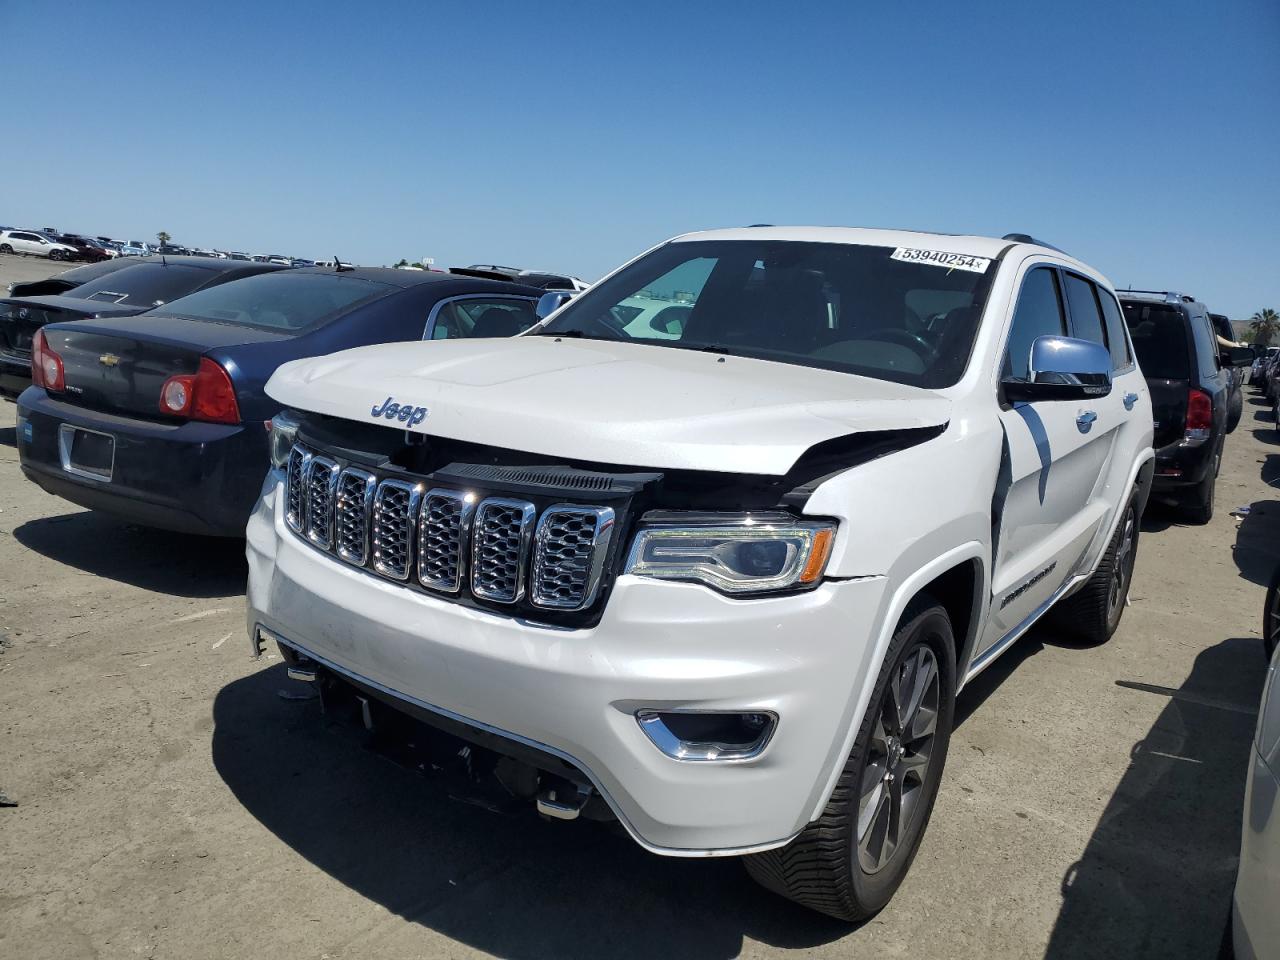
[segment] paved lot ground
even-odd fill
[[[443,784],[397,766],[366,749],[362,733],[322,718],[316,703],[282,699],[290,685],[277,658],[252,661],[245,638],[242,545],[146,531],[81,510],[26,483],[18,468],[12,404],[0,406],[0,787],[21,805],[0,811],[0,956],[9,958],[220,957],[392,958],[469,957],[713,958],[801,953],[822,957],[1214,957],[1235,872],[1246,761],[1264,667],[1258,636],[1265,583],[1278,556],[1280,508],[1267,481],[1280,477],[1280,449],[1265,409],[1255,400],[1228,444],[1213,523],[1189,528],[1155,508],[1145,522],[1130,605],[1116,638],[1100,649],[1065,647],[1043,630],[1027,638],[963,694],[942,791],[922,850],[897,900],[860,929],[826,920],[756,890],[733,861],[671,861],[650,856],[605,828],[493,814],[452,798]],[[49,266],[0,256],[0,286]],[[1243,522],[1228,511],[1251,504]]]

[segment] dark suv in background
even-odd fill
[[[1154,422],[1155,467],[1153,496],[1175,502],[1192,522],[1207,523],[1213,515],[1215,487],[1229,421],[1232,389],[1235,384],[1235,367],[1252,363],[1253,353],[1246,347],[1220,346],[1206,307],[1189,295],[1174,292],[1118,291],[1133,345],[1151,394]]]

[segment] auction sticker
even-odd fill
[[[956,253],[912,248],[896,248],[891,255],[891,259],[907,262],[921,263],[949,269],[958,269],[978,273],[985,273],[991,263],[991,259]]]

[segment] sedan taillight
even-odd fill
[[[161,390],[159,406],[162,413],[205,422],[233,424],[241,422],[234,387],[226,370],[216,362],[202,357],[196,374],[176,375],[167,379]]]
[[[32,379],[34,384],[50,392],[60,393],[65,390],[65,368],[61,357],[48,346],[43,330],[38,330],[33,338],[32,355]]]

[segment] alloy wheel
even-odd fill
[[[1272,589],[1269,606],[1267,610],[1264,626],[1264,646],[1269,655],[1276,649],[1277,643],[1280,643],[1280,589]]]
[[[1107,611],[1109,620],[1114,619],[1115,612],[1126,600],[1135,558],[1134,547],[1136,524],[1134,511],[1131,507],[1125,514],[1121,534],[1112,568],[1112,574],[1108,597]]]
[[[857,857],[863,871],[872,875],[885,867],[892,859],[912,820],[924,790],[924,784],[933,752],[940,697],[939,667],[932,648],[924,642],[907,652],[889,679],[868,747],[868,755],[861,779],[856,834]]]

